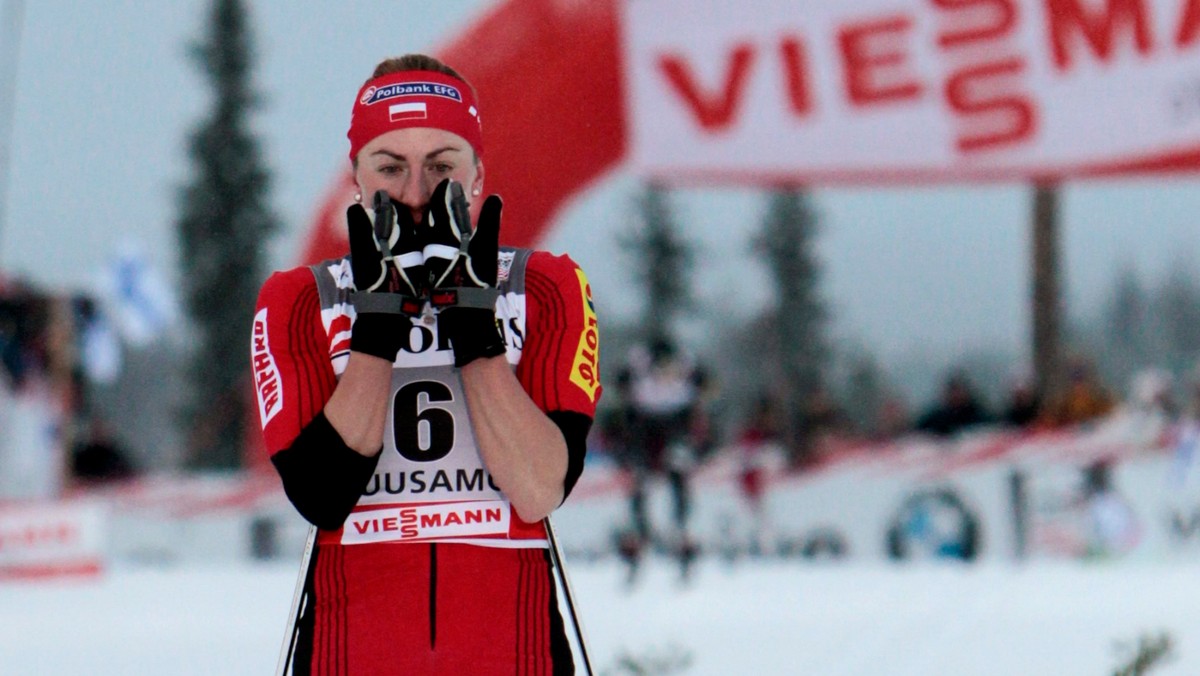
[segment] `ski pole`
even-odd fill
[[[567,573],[563,563],[561,553],[551,520],[548,516],[543,519],[550,548],[550,553],[552,564],[560,583],[580,650],[585,672],[589,676],[593,674],[582,624],[579,616],[575,608],[573,593]]]
[[[276,676],[285,676],[291,671],[293,654],[297,638],[298,629],[297,624],[301,609],[305,585],[308,575],[308,570],[315,542],[317,530],[315,526],[310,525],[297,580],[288,620],[287,627],[277,664]]]

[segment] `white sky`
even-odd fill
[[[135,240],[170,272],[174,271],[174,202],[187,177],[186,135],[205,113],[205,84],[186,54],[186,43],[201,33],[207,1],[83,3],[43,0],[27,3],[18,79],[7,220],[0,227],[0,269],[56,288],[89,285],[120,242]],[[963,343],[1023,352],[1027,341],[1028,189],[1012,185],[819,190],[815,196],[824,219],[820,245],[837,333],[869,345],[886,357],[932,349],[951,359]],[[490,4],[489,0],[440,0],[436,3],[356,0],[352,2],[252,2],[251,15],[258,51],[256,83],[266,105],[255,118],[274,177],[273,199],[287,230],[269,251],[272,267],[290,267],[322,192],[344,158],[349,104],[358,86],[380,58],[409,51],[431,50]],[[1114,267],[1131,263],[1153,283],[1176,261],[1195,268],[1200,251],[1200,178],[1165,182],[1107,183],[1067,186],[1064,198],[1064,253],[1069,304],[1091,309],[1105,296]],[[677,199],[680,220],[703,246],[697,276],[701,295],[712,308],[737,311],[766,297],[762,274],[746,248],[763,199],[745,190],[686,192]],[[601,313],[628,318],[637,305],[613,236],[629,227],[635,179],[620,171],[582,195],[565,210],[544,244],[549,249],[569,252],[588,270]]]

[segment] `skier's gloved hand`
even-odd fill
[[[348,234],[351,256],[351,270],[355,286],[351,301],[356,311],[350,342],[351,350],[393,361],[412,328],[411,316],[420,312],[423,301],[420,297],[421,285],[410,280],[425,278],[415,226],[407,209],[396,209],[384,191],[375,194],[373,213],[369,214],[360,204],[352,204],[347,211]]]
[[[385,264],[393,265],[399,276],[399,293],[418,301],[416,307],[406,304],[406,312],[411,315],[419,313],[424,300],[428,283],[428,274],[425,269],[423,251],[424,242],[409,210],[403,206],[397,207],[384,190],[378,190],[373,197],[374,212],[372,219],[375,241]]]
[[[497,327],[495,308],[497,297],[498,244],[502,201],[497,195],[490,195],[484,202],[476,228],[472,231],[468,206],[461,183],[446,178],[433,191],[425,218],[424,262],[429,275],[431,304],[439,310],[439,330],[449,338],[455,357],[455,365],[461,367],[481,357],[492,357],[504,354],[506,347]]]

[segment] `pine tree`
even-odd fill
[[[648,186],[636,202],[642,218],[641,229],[623,238],[623,244],[628,254],[645,298],[641,324],[641,336],[648,341],[667,340],[674,342],[673,321],[694,306],[689,272],[694,252],[682,239],[672,216],[667,190],[654,184]]]
[[[1200,287],[1189,266],[1177,260],[1155,295],[1154,303],[1166,352],[1160,364],[1178,373],[1189,370],[1200,355]]]
[[[882,414],[888,395],[887,378],[875,356],[864,349],[848,357],[848,371],[845,384],[847,417],[854,428],[867,436],[875,436],[881,432],[880,425]]]
[[[784,417],[785,431],[795,461],[802,463],[810,459],[812,448],[811,429],[805,422],[807,405],[825,386],[825,372],[831,352],[825,332],[827,312],[819,293],[820,267],[814,248],[818,226],[816,213],[806,192],[798,188],[781,188],[771,195],[765,220],[755,246],[763,256],[776,292],[769,323],[773,328],[777,358],[774,371],[784,410],[790,413]]]
[[[1098,357],[1104,362],[1101,367],[1112,382],[1127,383],[1137,370],[1146,366],[1153,346],[1149,338],[1152,330],[1148,323],[1149,317],[1149,300],[1147,292],[1133,268],[1127,265],[1122,268],[1113,283],[1113,288],[1104,312],[1102,349]]]
[[[262,280],[262,257],[267,240],[279,227],[268,205],[269,175],[262,162],[258,142],[249,129],[248,115],[260,102],[251,87],[252,39],[245,9],[241,0],[214,0],[204,41],[191,44],[191,53],[213,87],[213,109],[191,134],[188,145],[194,177],[181,191],[181,213],[177,223],[184,303],[195,333],[188,369],[189,395],[186,414],[188,431],[188,462],[196,467],[234,468],[242,458],[250,380],[248,354],[248,332],[258,289]]]

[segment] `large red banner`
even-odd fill
[[[1152,170],[1195,169],[1200,154],[1200,3],[1195,0],[841,0],[759,0],[749,3],[720,0],[651,0],[626,3],[624,28],[629,94],[631,160],[635,171],[664,180],[851,182],[1073,177]]]
[[[487,190],[505,197],[504,243],[533,245],[569,198],[620,165],[662,183],[845,183],[1039,179],[1193,170],[1200,166],[1200,0],[647,0],[504,0],[436,53],[465,74],[479,89],[487,148]],[[349,176],[340,175],[321,209],[304,261],[345,253],[344,210],[353,191]]]

